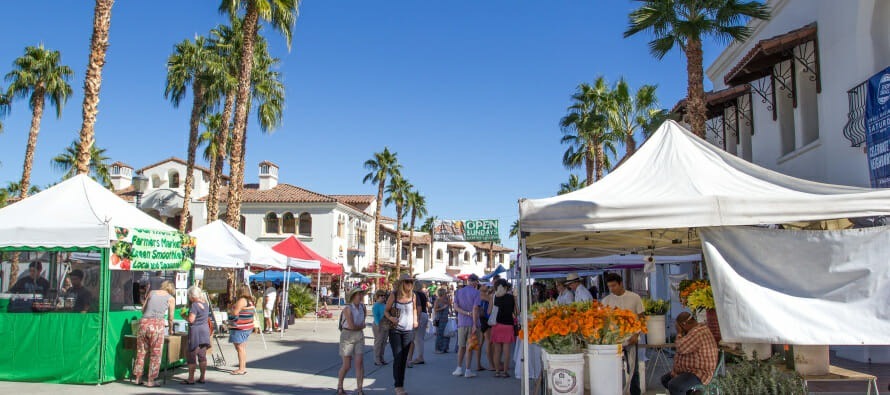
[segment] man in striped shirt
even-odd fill
[[[690,313],[684,312],[678,316],[676,321],[678,332],[676,343],[676,354],[673,370],[662,377],[662,385],[673,395],[684,395],[693,387],[700,384],[709,384],[718,363],[719,353],[717,345],[712,335],[707,327],[698,323]]]

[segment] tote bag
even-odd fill
[[[499,308],[496,304],[492,309],[491,313],[489,316],[487,323],[490,327],[494,327],[497,323],[497,317],[499,309]]]

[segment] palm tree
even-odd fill
[[[105,63],[105,57],[108,45],[108,41],[111,19],[111,11],[115,0],[95,0],[93,27],[90,45],[90,52],[88,65],[84,83],[84,98],[82,108],[82,122],[78,152],[77,171],[81,174],[89,174],[89,167],[91,150],[95,137],[94,128],[98,111],[99,93],[102,80],[102,69]]]
[[[292,38],[292,30],[295,24],[298,13],[299,0],[222,0],[219,8],[220,12],[229,15],[231,19],[240,19],[239,15],[243,10],[243,38],[239,65],[238,85],[235,100],[233,146],[230,161],[230,183],[227,200],[227,222],[231,225],[236,226],[240,219],[241,192],[243,188],[244,174],[244,167],[242,141],[245,139],[251,92],[255,46],[260,18],[272,25],[274,29],[282,33],[290,49]]]
[[[560,188],[557,195],[562,195],[568,193],[584,188],[586,180],[580,180],[578,176],[574,174],[571,174],[567,182],[560,184]]]
[[[706,108],[703,78],[703,62],[702,39],[709,37],[725,42],[732,40],[743,41],[752,35],[752,29],[744,24],[751,18],[765,20],[770,18],[770,8],[761,1],[727,0],[638,0],[643,4],[629,14],[629,26],[623,37],[628,37],[644,31],[651,32],[653,38],[649,43],[650,51],[654,57],[661,59],[676,46],[686,54],[688,83],[687,90],[687,120],[691,125],[694,133],[704,139],[706,130]]]
[[[224,98],[223,110],[218,125],[214,128],[213,145],[216,154],[210,158],[210,182],[207,203],[208,216],[207,223],[215,221],[218,216],[219,196],[224,165],[231,152],[232,140],[231,122],[237,88],[238,68],[239,64],[235,59],[241,48],[241,24],[239,19],[234,18],[231,25],[219,25],[210,31],[212,47],[217,54],[217,58],[222,60],[225,72],[217,75],[208,88],[210,92]]]
[[[28,140],[26,147],[21,183],[23,192],[21,198],[27,197],[29,189],[35,149],[46,100],[55,108],[57,118],[61,118],[62,108],[73,91],[67,81],[73,76],[73,72],[68,66],[61,64],[61,55],[59,51],[49,50],[40,45],[36,47],[31,46],[25,47],[25,54],[14,61],[14,69],[4,76],[11,83],[6,94],[10,98],[27,98],[32,112],[32,117]]]
[[[401,223],[405,213],[405,208],[413,185],[400,175],[392,177],[386,189],[387,197],[385,200],[386,205],[394,204],[396,211],[396,225]],[[401,266],[401,231],[397,225],[395,228],[396,238],[396,277],[399,278]]]
[[[413,275],[414,253],[414,238],[415,224],[417,219],[423,219],[428,213],[426,205],[426,198],[422,195],[417,190],[409,191],[406,208],[410,211],[409,240],[409,272]]]
[[[10,111],[10,101],[8,97],[4,94],[2,88],[0,88],[0,119],[6,116]],[[3,125],[0,121],[0,133],[4,132],[3,131]]]
[[[625,149],[625,157],[632,155],[636,150],[635,133],[644,126],[649,124],[660,111],[657,107],[656,86],[652,85],[643,85],[633,94],[625,79],[621,78],[616,84],[611,96],[609,116],[610,128],[624,137]]]
[[[113,188],[110,175],[109,157],[105,156],[106,150],[95,145],[91,146],[90,175],[93,179],[109,189]],[[77,164],[78,145],[76,139],[70,146],[66,147],[64,152],[58,155],[52,159],[52,167],[64,173],[62,179],[67,179],[72,177],[77,174],[76,162]]]
[[[518,219],[513,222],[513,223],[510,228],[509,233],[509,237],[516,237],[519,235],[520,229],[519,225],[519,221]]]
[[[599,76],[593,86],[585,83],[579,85],[576,92],[572,97],[574,103],[568,107],[568,114],[561,119],[560,124],[563,131],[562,143],[570,146],[563,155],[563,165],[570,170],[581,167],[585,168],[587,185],[591,185],[602,177],[604,170],[612,166],[606,153],[615,153],[615,141],[622,137],[609,128],[608,121],[608,104],[611,93],[604,78]]]
[[[170,100],[174,107],[178,107],[185,96],[190,84],[192,91],[192,107],[190,116],[186,175],[184,183],[184,200],[179,227],[179,231],[184,233],[189,220],[189,208],[194,180],[194,170],[199,137],[199,128],[201,119],[206,110],[206,104],[208,100],[206,87],[214,77],[214,66],[221,63],[214,58],[215,52],[209,48],[205,38],[198,35],[194,40],[184,40],[176,45],[173,54],[168,57],[166,86],[164,96]]]
[[[201,123],[205,130],[199,135],[198,148],[205,147],[202,156],[204,160],[210,162],[219,155],[224,161],[228,156],[227,152],[219,152],[220,148],[217,144],[217,135],[222,130],[223,116],[219,113],[205,114],[202,118]],[[230,140],[231,142],[231,127],[227,136],[223,136],[224,146],[227,150],[231,150]]]
[[[22,199],[22,193],[21,183],[17,182],[9,182],[5,188],[3,188],[8,198]],[[28,188],[28,194],[35,194],[40,192],[42,190],[38,187],[33,185]]]
[[[398,162],[397,153],[390,152],[386,146],[383,151],[374,153],[373,157],[365,162],[364,166],[369,172],[363,177],[363,183],[373,182],[377,184],[378,188],[376,201],[375,220],[374,254],[375,260],[375,267],[380,267],[379,249],[380,235],[383,229],[380,221],[383,202],[383,195],[387,180],[393,178],[400,176],[402,167]]]

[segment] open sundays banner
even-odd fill
[[[433,233],[434,241],[451,242],[500,242],[499,225],[499,221],[495,219],[486,219],[484,220],[438,220],[434,222]]]
[[[890,187],[890,66],[870,78],[867,85],[867,93],[865,122],[868,165],[872,187],[879,188]]]
[[[164,270],[173,270],[186,271],[190,270],[194,263],[196,243],[196,239],[189,235],[173,231],[160,231],[134,228],[134,229],[115,227],[116,241],[112,244],[111,253],[110,269],[115,270],[147,271]]]

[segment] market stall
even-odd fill
[[[453,282],[456,280],[447,274],[442,270],[437,270],[435,268],[423,273],[416,276],[415,279],[421,281],[447,282]]]
[[[16,284],[6,284],[4,291],[11,291],[10,307],[0,312],[0,345],[7,354],[0,361],[0,380],[69,383],[101,383],[127,377],[132,354],[124,350],[123,338],[130,333],[130,322],[142,317],[135,300],[140,297],[140,282],[152,280],[149,271],[158,277],[168,271],[175,274],[178,301],[182,301],[188,281],[188,271],[193,266],[195,239],[178,232],[127,203],[85,175],[78,175],[42,192],[0,210],[0,250],[29,274],[13,280]]]
[[[682,255],[702,253],[702,245],[714,247],[705,249],[706,259],[728,255],[714,253],[720,247],[707,239],[716,240],[732,227],[781,225],[783,229],[803,228],[817,230],[853,228],[855,218],[890,215],[890,191],[824,184],[798,179],[762,168],[728,153],[693,135],[675,122],[669,121],[663,124],[635,154],[597,183],[575,192],[545,199],[524,199],[520,201],[521,258],[520,264],[523,289],[529,274],[529,261],[540,257],[563,258],[583,258],[621,254]],[[737,292],[740,288],[714,288],[721,331],[736,323],[723,319],[721,303],[748,297]],[[777,246],[777,252],[763,257],[769,270],[791,270],[788,259],[795,254],[786,246]],[[858,332],[856,320],[833,322],[830,330],[837,333],[847,330]],[[866,265],[886,265],[873,254],[864,254],[856,258]],[[522,298],[523,325],[528,322],[527,298]],[[875,298],[882,296],[874,292],[863,292],[862,298]],[[839,289],[829,286],[822,289],[830,295]],[[796,250],[806,245],[806,241],[793,245]],[[527,381],[523,386],[523,394],[529,394]],[[764,341],[770,340],[767,334],[762,334]],[[792,316],[801,312],[787,311]],[[748,251],[758,247],[747,245]]]

